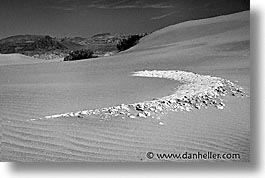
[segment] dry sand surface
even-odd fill
[[[170,26],[155,32],[142,39],[138,45],[127,51],[112,57],[72,62],[54,62],[30,64],[19,64],[19,58],[7,65],[0,66],[0,101],[2,142],[1,143],[1,160],[6,161],[250,161],[250,61],[249,10],[240,13],[213,18],[187,22]],[[208,152],[219,153],[240,153],[240,159],[228,160],[217,160],[149,159],[145,156],[147,152],[160,153],[194,153],[199,152],[204,153]],[[208,85],[209,81],[205,83],[208,92],[217,92],[210,101],[209,105],[205,106],[205,98],[190,104],[190,110],[186,107],[187,101],[177,93],[183,88],[188,91],[187,95],[192,103],[198,95],[205,96],[196,87],[199,81],[205,82],[205,76],[209,76],[210,81],[216,80],[217,86]],[[144,105],[148,101],[159,102],[170,96],[170,103],[156,105],[154,112]],[[190,75],[198,75],[198,80],[184,80],[177,71]],[[185,108],[172,108],[173,100],[177,101],[181,107],[185,104]],[[6,64],[8,59],[0,56],[0,62]],[[170,70],[174,74],[172,78],[167,75]],[[126,112],[117,114],[115,110],[122,111]],[[222,84],[225,88],[216,90]],[[184,87],[195,87],[194,90]],[[69,115],[58,115],[65,112]],[[196,97],[190,94],[191,90]],[[112,108],[117,105],[121,108]],[[57,117],[44,117],[53,115]],[[126,114],[127,106],[129,110]],[[151,77],[146,75],[155,75]]]
[[[0,66],[13,65],[25,64],[29,64],[40,63],[45,62],[45,61],[37,59],[30,57],[20,54],[0,54]]]

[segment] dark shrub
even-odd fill
[[[126,38],[123,39],[119,41],[117,45],[117,49],[120,51],[123,51],[128,49],[137,44],[140,39],[146,35],[147,34],[142,34],[138,35],[130,35]]]
[[[83,50],[79,50],[71,51],[64,59],[64,61],[71,61],[85,59],[92,58],[93,56],[93,51],[88,49],[81,49]]]

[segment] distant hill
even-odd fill
[[[29,55],[33,52],[36,53],[40,53],[49,51],[60,50],[64,50],[68,49],[65,45],[59,42],[55,39],[49,36],[35,35],[16,35],[18,36],[13,36],[0,40],[0,53],[6,54],[15,53],[19,53]]]
[[[89,38],[78,37],[68,38],[70,37],[59,38],[55,38],[45,35],[21,35],[11,36],[0,40],[0,53],[5,54],[19,53],[37,58],[47,59],[60,58],[64,57],[69,54],[70,51],[78,50],[87,49],[93,50],[95,56],[102,56],[106,54],[113,54],[119,52],[117,45],[121,41],[128,38],[129,35],[121,35],[106,33],[103,34],[98,34],[93,36]]]
[[[139,38],[131,38],[134,36],[144,36],[147,34],[129,34],[125,35],[106,33],[100,33],[88,38],[80,37],[76,37],[54,38],[46,35],[18,35],[5,38],[0,40],[0,53],[5,54],[18,53],[23,54],[37,58],[49,59],[65,57],[70,51],[77,50],[92,50],[94,55],[98,56],[102,56],[110,54],[114,54],[122,50],[127,49],[138,43],[130,40]],[[249,8],[249,0],[217,0],[213,1],[207,0],[203,0],[199,1],[195,0],[186,0],[180,3],[190,8],[183,8],[173,12],[166,16],[160,16],[152,17],[151,21],[159,26],[162,24],[165,26],[191,20],[200,19],[229,14],[250,9]],[[167,39],[169,41],[182,38],[183,37],[176,37],[173,32],[172,35]],[[189,35],[190,32],[184,31],[185,35]],[[157,44],[161,43],[160,39],[157,39]],[[163,23],[159,20],[163,18]]]

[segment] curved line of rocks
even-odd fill
[[[51,119],[63,117],[75,117],[82,118],[88,116],[96,116],[101,118],[99,119],[107,119],[111,117],[120,117],[124,119],[125,117],[132,118],[140,117],[143,118],[151,117],[154,118],[154,115],[168,111],[190,111],[193,109],[197,109],[206,108],[210,106],[214,106],[218,109],[224,109],[225,105],[223,101],[222,97],[227,95],[236,96],[245,96],[243,89],[239,86],[228,80],[208,75],[203,75],[197,74],[190,72],[170,70],[166,71],[158,71],[156,70],[150,71],[144,70],[146,71],[141,71],[133,72],[131,76],[144,77],[150,77],[163,78],[168,79],[175,80],[182,83],[176,90],[174,94],[160,98],[142,102],[131,104],[123,104],[116,106],[109,107],[98,109],[86,110],[75,112],[70,112],[62,114],[58,114],[47,116],[38,119]],[[39,120],[37,119],[30,119],[30,121]],[[159,124],[163,124],[161,121]]]

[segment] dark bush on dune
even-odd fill
[[[123,51],[128,49],[136,45],[140,39],[146,35],[147,34],[142,34],[138,35],[139,34],[135,35],[130,35],[126,38],[123,39],[119,41],[117,45],[117,49],[120,51]]]
[[[83,50],[79,50],[71,51],[64,59],[64,61],[71,61],[85,59],[92,58],[93,56],[93,51],[88,49],[81,49]]]

